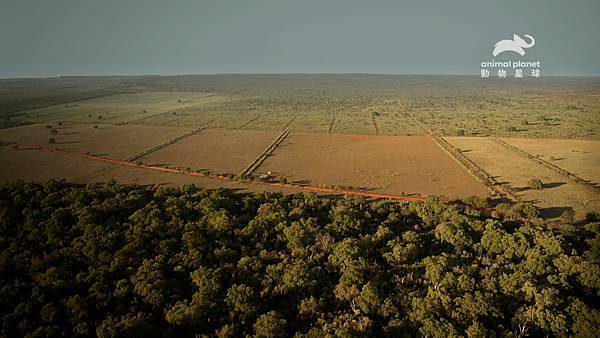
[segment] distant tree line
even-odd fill
[[[591,217],[588,223],[558,231],[546,228],[529,206],[506,206],[490,212],[484,201],[475,198],[444,204],[435,199],[411,203],[325,198],[310,194],[289,195],[269,194],[240,195],[223,190],[209,191],[187,185],[180,189],[156,187],[124,186],[111,183],[81,187],[51,180],[45,184],[11,183],[0,186],[0,297],[1,335],[5,337],[35,336],[211,336],[228,337],[254,335],[261,337],[377,336],[479,337],[490,336],[600,336],[600,224]]]

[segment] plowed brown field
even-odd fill
[[[179,142],[143,157],[140,160],[147,164],[156,164],[187,168],[194,170],[206,170],[219,173],[227,173],[236,174],[241,171],[267,148],[280,133],[276,132],[214,129],[209,129],[189,137]]]
[[[454,196],[487,196],[486,188],[469,175],[434,143],[428,137],[414,136],[410,137],[332,134],[291,134],[258,169],[257,173],[269,172],[285,177],[292,182],[299,182],[314,185],[341,186],[370,191],[398,194],[420,194]]]

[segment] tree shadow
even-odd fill
[[[553,182],[549,183],[543,183],[542,187],[545,189],[554,188],[561,186],[566,184],[566,182]]]
[[[300,186],[306,185],[310,185],[311,183],[311,181],[309,180],[295,180],[297,181],[292,181],[293,184],[302,185]]]
[[[374,187],[346,187],[349,188],[344,190],[349,190],[363,192],[372,192],[378,189]]]
[[[145,165],[149,166],[160,167],[164,167],[172,165],[169,163],[148,163]]]
[[[542,185],[542,189],[549,189],[558,187],[566,184],[566,182],[553,182],[549,183],[543,183]],[[520,187],[514,187],[511,189],[515,192],[523,192],[527,191],[538,190],[527,186],[524,186]]]
[[[74,144],[83,143],[80,141],[64,141],[58,142],[58,141],[54,143],[56,144]]]
[[[540,213],[540,216],[545,219],[554,218],[560,217],[563,213],[564,212],[568,210],[572,211],[574,209],[571,207],[550,207],[546,208],[541,208],[539,209]]]

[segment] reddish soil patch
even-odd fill
[[[19,180],[38,182],[44,182],[50,179],[64,179],[69,182],[78,183],[100,183],[112,180],[124,184],[179,186],[187,184],[194,184],[209,189],[227,188],[247,192],[280,192],[287,194],[305,192],[306,190],[290,187],[273,186],[250,182],[243,182],[224,180],[173,173],[168,173],[135,167],[125,167],[101,161],[72,156],[62,153],[56,153],[33,149],[23,150],[15,150],[9,147],[0,147],[0,183],[9,182]]]
[[[350,135],[338,134],[290,134],[267,160],[254,173],[264,173],[268,172],[285,177],[291,182],[298,182],[307,184],[343,187],[392,194],[411,194],[442,195],[456,197],[472,195],[487,196],[487,189],[467,173],[427,137]]]
[[[193,170],[206,170],[216,173],[229,173],[236,174],[240,172],[265,150],[275,139],[279,133],[275,132],[215,129],[208,129],[200,132],[181,141],[150,154],[140,160],[147,164],[167,165],[171,167],[189,168]]]
[[[44,182],[50,179],[65,179],[72,182],[86,183],[86,177],[111,166],[109,164],[93,161],[87,161],[58,154],[46,153],[35,150],[15,150],[8,147],[0,147],[0,182],[6,182],[20,179],[27,181]]]

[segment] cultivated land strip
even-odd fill
[[[132,120],[124,122],[126,123],[129,124],[135,123],[148,119],[159,116],[168,114],[173,112],[177,110],[175,108],[174,110],[170,110],[158,113],[145,116]]]
[[[170,173],[198,177],[202,177],[222,180],[227,181],[234,181],[232,178],[220,175],[208,175],[195,172],[173,169],[157,166],[153,166],[133,163],[128,161],[119,160],[100,156],[96,156],[63,150],[43,147],[34,145],[16,144],[18,149],[27,150],[35,150],[58,154],[90,160],[99,161],[125,167],[142,169],[166,173]],[[291,188],[316,192],[337,194],[363,197],[370,198],[377,198],[404,201],[422,201],[428,198],[425,196],[403,196],[387,194],[347,190],[342,189],[328,188],[306,185],[300,185],[292,183],[266,182],[247,180],[239,180],[240,183],[246,183],[279,187]]]
[[[269,147],[268,147],[251,163],[239,174],[242,178],[252,173],[255,169],[259,167],[262,163],[289,134],[289,130],[284,130],[273,142]]]
[[[523,157],[534,161],[552,170],[565,177],[571,181],[592,189],[596,192],[600,191],[600,189],[577,175],[557,166],[550,162],[540,158],[526,151],[512,145],[500,139],[494,137],[492,140],[504,147],[514,152]]]
[[[518,202],[518,197],[511,193],[508,188],[501,185],[495,179],[479,166],[468,158],[462,152],[442,138],[436,135],[428,128],[415,118],[413,114],[407,113],[415,125],[423,131],[427,135],[447,154],[452,158],[474,178],[489,188],[493,194],[496,194],[513,202]]]

